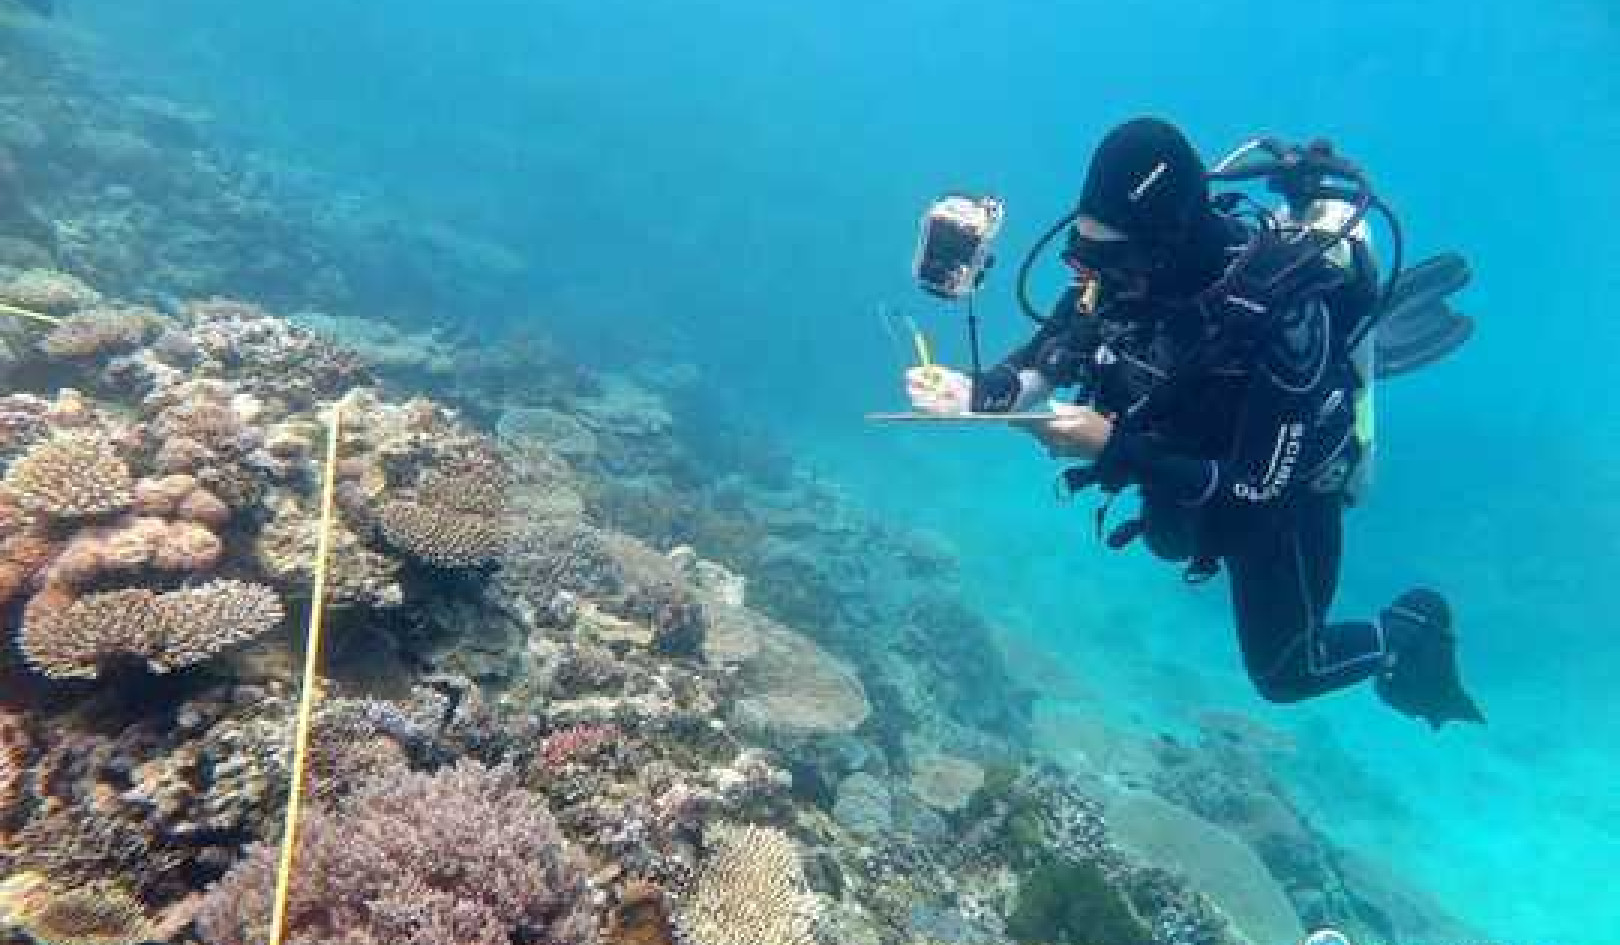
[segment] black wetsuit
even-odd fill
[[[1362,681],[1386,666],[1386,646],[1380,626],[1370,621],[1328,623],[1339,572],[1346,479],[1357,458],[1354,406],[1358,379],[1346,350],[1340,321],[1352,307],[1371,304],[1369,283],[1322,262],[1279,297],[1227,293],[1199,302],[1140,301],[1103,317],[1081,314],[1069,292],[1037,335],[986,375],[986,389],[1016,392],[980,403],[990,409],[1009,409],[1033,386],[1078,386],[1093,407],[1118,417],[1108,445],[1093,468],[1105,483],[1141,487],[1143,536],[1154,553],[1169,560],[1222,563],[1228,572],[1240,643],[1248,672],[1261,695],[1279,703],[1305,699]]]

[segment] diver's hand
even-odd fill
[[[1059,458],[1094,459],[1103,451],[1112,433],[1113,423],[1110,418],[1089,407],[1053,402],[1051,406],[1056,419],[1035,421],[1020,424],[1045,445],[1051,455]]]
[[[967,413],[970,407],[972,383],[968,375],[956,370],[936,365],[910,367],[906,372],[907,392],[914,410],[922,413],[939,414]]]

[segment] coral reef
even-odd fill
[[[435,945],[451,941],[480,945],[504,945],[518,939],[569,945],[595,941],[595,921],[585,871],[567,847],[543,801],[517,787],[512,772],[465,762],[434,775],[406,773],[378,782],[345,803],[340,811],[316,809],[304,820],[296,851],[303,867],[292,885],[289,934],[293,940],[312,943]],[[208,945],[256,945],[264,940],[274,887],[275,847],[261,844],[213,889],[197,918],[197,930]]]
[[[1434,911],[1373,865],[1326,844],[1267,771],[1290,744],[1238,715],[1207,714],[1196,741],[1118,734],[1097,719],[1059,719],[1111,759],[1082,776],[1031,763],[1031,692],[1006,666],[1004,632],[964,603],[949,546],[884,523],[794,462],[791,451],[733,421],[688,364],[591,371],[531,327],[492,324],[534,289],[514,255],[478,236],[408,220],[359,195],[333,196],[266,158],[242,159],[214,145],[206,117],[174,102],[102,93],[57,52],[7,46],[0,160],[0,299],[65,318],[56,328],[0,321],[0,467],[0,595],[16,644],[1,657],[0,908],[43,939],[192,941],[188,919],[209,945],[263,940],[275,837],[287,791],[297,643],[270,628],[308,608],[326,434],[335,411],[342,421],[329,605],[333,622],[309,762],[311,816],[300,842],[293,939],[308,942],[586,942],[601,934],[620,945],[847,943],[851,945],[1005,945],[1014,940],[1216,945],[1292,930],[1291,912],[1395,939],[1445,928]],[[1207,852],[1202,868],[1180,862],[1186,848]],[[300,314],[295,324],[241,297]],[[325,313],[388,312],[387,322]]]

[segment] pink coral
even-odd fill
[[[541,746],[541,755],[547,764],[554,767],[562,765],[582,757],[594,754],[605,746],[616,743],[622,739],[623,734],[618,726],[611,724],[579,724],[558,731],[545,738]]]
[[[413,772],[373,783],[346,804],[341,815],[318,807],[304,820],[296,850],[297,871],[291,890],[288,939],[308,945],[507,945],[518,940],[550,945],[587,945],[595,940],[594,906],[584,865],[568,847],[542,797],[521,789],[509,768],[488,769],[471,761],[432,775]],[[196,920],[197,933],[209,945],[258,945],[266,939],[278,848],[262,843],[212,889]]]

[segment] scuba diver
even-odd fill
[[[1159,558],[1184,563],[1189,581],[1227,570],[1244,666],[1260,695],[1288,704],[1371,680],[1384,703],[1432,726],[1485,720],[1459,678],[1456,635],[1447,601],[1433,589],[1408,589],[1372,620],[1329,620],[1341,565],[1342,519],[1369,459],[1370,390],[1375,378],[1361,352],[1375,344],[1383,376],[1410,370],[1443,356],[1467,338],[1473,324],[1447,307],[1443,296],[1467,279],[1461,259],[1449,255],[1413,268],[1380,289],[1365,216],[1371,205],[1395,220],[1369,190],[1324,187],[1324,176],[1366,179],[1323,144],[1286,150],[1267,138],[1251,143],[1272,153],[1268,182],[1290,200],[1286,211],[1241,215],[1239,194],[1212,196],[1211,181],[1259,178],[1224,162],[1210,173],[1182,131],[1161,120],[1140,117],[1108,132],[1091,160],[1078,205],[1035,246],[1020,275],[1020,301],[1041,326],[1033,338],[989,369],[972,372],[927,365],[907,371],[907,391],[916,410],[930,414],[1023,412],[1063,387],[1078,387],[1086,401],[1052,406],[1056,417],[1021,422],[1056,456],[1090,461],[1063,473],[1070,491],[1097,487],[1111,499],[1129,486],[1141,493],[1140,514],[1109,532],[1108,545],[1121,548],[1140,537]],[[1038,317],[1023,290],[1031,260],[1064,227],[1069,227],[1063,259],[1075,277],[1049,317]]]

